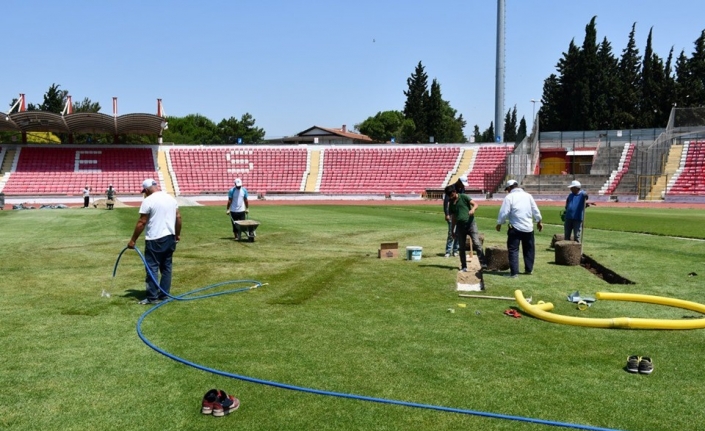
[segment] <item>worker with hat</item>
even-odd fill
[[[571,192],[566,199],[564,218],[564,240],[571,240],[572,235],[573,240],[580,243],[582,240],[582,228],[584,217],[585,209],[587,205],[588,195],[585,191],[581,189],[581,183],[574,179],[569,186]]]
[[[519,247],[521,243],[525,274],[532,274],[535,257],[534,220],[540,233],[543,229],[541,213],[532,195],[519,188],[517,180],[508,180],[505,187],[507,194],[500,209],[496,225],[496,229],[499,233],[503,224],[508,221],[507,246],[510,271],[509,277],[514,278],[518,277],[519,271]]]
[[[228,192],[228,198],[226,214],[230,216],[232,222],[234,239],[240,242],[241,238],[241,232],[240,225],[235,222],[246,220],[249,210],[248,191],[243,185],[242,181],[239,177],[234,180],[234,186]],[[248,236],[251,237],[255,234],[251,227],[248,227]]]
[[[167,299],[170,295],[173,254],[180,239],[182,222],[177,201],[174,197],[159,189],[159,183],[155,180],[150,178],[144,180],[142,184],[142,192],[145,197],[139,209],[140,216],[136,224],[131,238],[127,246],[130,250],[135,248],[136,242],[143,231],[145,232],[145,244],[144,259],[146,266],[146,298],[138,303],[144,305],[155,304]]]

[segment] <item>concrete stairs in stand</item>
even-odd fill
[[[309,164],[307,174],[305,182],[304,192],[314,192],[317,190],[322,172],[320,169],[321,157],[322,150],[309,150]]]
[[[447,184],[455,184],[462,175],[467,175],[471,170],[476,157],[477,152],[472,149],[463,149],[459,164],[457,169],[452,175],[449,180]]]
[[[667,190],[669,180],[672,178],[680,166],[682,154],[683,154],[683,144],[674,144],[670,146],[665,168],[663,173],[656,181],[653,185],[650,192],[645,199],[651,201],[658,201],[662,200]]]
[[[173,196],[177,195],[171,176],[171,171],[167,157],[166,151],[160,148],[158,151],[157,159],[158,169],[160,180],[165,187],[164,190],[165,191]]]
[[[12,169],[14,163],[18,152],[15,148],[3,148],[2,154],[3,158],[0,165],[0,193],[3,190],[5,185],[9,179]]]
[[[632,144],[626,143],[624,146],[620,156],[618,166],[610,174],[608,179],[599,190],[599,195],[611,195],[615,190],[619,184],[623,176],[628,172],[634,148]]]

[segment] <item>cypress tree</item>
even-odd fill
[[[404,137],[405,142],[428,142],[428,135],[426,129],[427,120],[426,115],[425,106],[429,98],[428,94],[427,75],[420,60],[413,74],[407,80],[408,90],[403,92],[407,98],[403,111],[405,118],[412,120],[415,127],[414,132],[409,136]]]

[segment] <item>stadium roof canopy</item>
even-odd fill
[[[37,111],[25,111],[8,114],[0,112],[0,132],[47,132],[73,134],[105,134],[118,135],[129,134],[152,135],[161,135],[166,126],[166,119],[157,115],[142,113],[137,113],[115,116],[99,113],[90,113],[82,112],[63,115],[49,112]]]

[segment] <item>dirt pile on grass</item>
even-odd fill
[[[107,209],[107,199],[100,199],[93,202],[93,207],[99,209]],[[121,208],[128,207],[130,206],[121,201],[117,199],[113,199],[114,204],[114,208]]]

